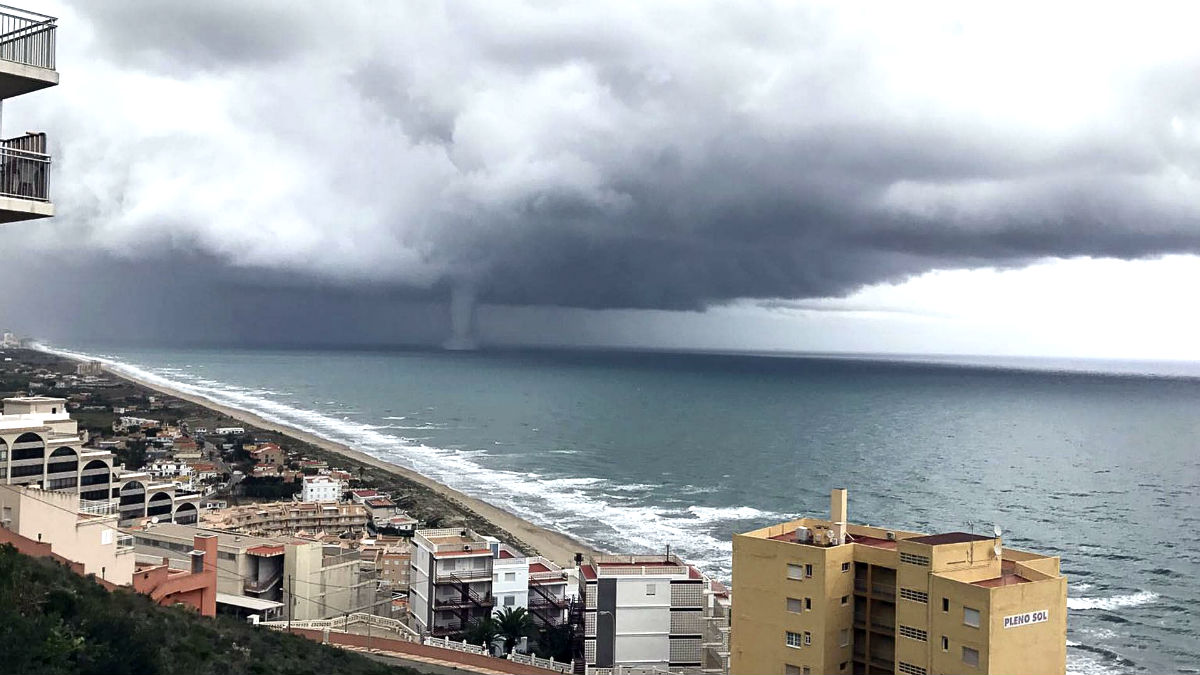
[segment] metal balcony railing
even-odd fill
[[[56,50],[56,18],[5,5],[0,5],[0,59],[32,66],[54,70]]]
[[[42,132],[8,139],[0,140],[0,196],[20,198],[41,201],[49,201],[48,184],[50,157],[46,152],[46,136]]]

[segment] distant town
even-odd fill
[[[670,673],[786,672],[805,673],[1065,672],[1066,586],[1057,558],[1003,548],[1000,535],[955,532],[932,535],[850,524],[845,490],[832,491],[829,518],[806,518],[734,536],[732,589],[673,553],[579,554],[564,562],[541,555],[474,513],[357,461],[236,421],[196,404],[153,392],[110,373],[98,362],[77,362],[25,348],[8,335],[0,352],[0,392],[7,393],[0,421],[3,522],[0,538],[27,553],[59,556],[76,570],[114,588],[128,587],[164,605],[187,605],[203,616],[231,615],[266,629],[286,630],[357,650],[369,634],[372,650],[404,655],[419,647],[461,667],[507,672]]]

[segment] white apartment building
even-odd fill
[[[493,553],[492,591],[497,609],[523,607],[539,625],[562,625],[567,619],[567,611],[571,596],[573,571],[565,570],[555,563],[541,556],[529,556],[493,537],[483,537],[488,541]]]
[[[0,483],[11,485],[31,485],[47,490],[60,490],[75,493],[87,500],[105,502],[112,498],[113,453],[107,450],[85,450],[76,422],[67,414],[65,398],[30,396],[3,399],[3,411],[0,415]]]
[[[707,614],[711,613],[713,605],[709,600],[714,586],[703,574],[674,555],[596,556],[580,567],[579,585],[584,602],[584,658],[589,668],[610,668],[617,666],[660,669],[678,673],[701,672],[704,667],[703,641]]]
[[[412,541],[413,546],[409,585],[409,610],[413,629],[442,637],[460,632],[473,620],[490,615],[495,603],[492,587],[493,557],[492,543],[468,528],[445,528],[415,531]]]
[[[301,502],[336,502],[340,500],[343,488],[341,483],[323,475],[316,476],[306,476],[303,480],[301,494]]]

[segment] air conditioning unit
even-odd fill
[[[464,544],[462,550],[465,551],[470,551],[472,547],[470,545],[466,544]]]
[[[896,536],[895,532],[889,530],[886,534],[888,540],[890,541],[894,541],[896,540]]]

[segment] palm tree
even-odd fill
[[[471,621],[466,628],[463,634],[463,639],[472,644],[484,645],[490,651],[494,642],[502,635],[497,621],[490,616],[484,616]]]
[[[500,635],[504,640],[505,653],[512,652],[517,642],[523,637],[533,637],[537,631],[537,627],[533,619],[524,607],[506,607],[495,611],[494,616]]]

